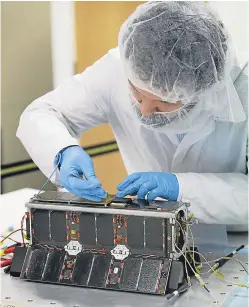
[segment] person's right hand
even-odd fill
[[[95,174],[94,169],[93,163],[89,155],[79,146],[73,146],[65,149],[61,154],[60,161],[60,181],[64,188],[65,188],[70,192],[83,198],[94,201],[99,201],[104,198],[105,198],[107,194],[105,190],[101,188],[101,184]],[[57,157],[60,155],[60,153],[56,156]],[[83,180],[83,176],[85,177]]]

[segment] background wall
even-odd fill
[[[248,51],[249,53],[248,45],[248,41],[249,33],[248,29],[249,9],[249,1],[209,1],[210,5],[217,11],[232,37],[233,45],[235,49],[237,56],[239,64],[242,65],[248,60]]]
[[[90,1],[80,1],[75,3],[76,59],[76,72],[81,72],[105,54],[108,50],[117,46],[119,29],[122,24],[135,9],[138,5],[144,3],[139,1]],[[93,157],[96,173],[104,188],[111,193],[116,193],[116,187],[127,175],[124,165],[119,152],[115,150],[116,146],[114,136],[109,125],[105,124],[90,130],[83,135],[81,143],[83,147],[94,146],[100,149],[107,144],[112,150],[110,153]]]
[[[11,176],[2,177],[2,193],[25,187],[39,188],[46,179],[36,167],[15,135],[21,113],[30,102],[57,86],[61,81],[77,72],[81,72],[109,50],[117,45],[117,34],[122,23],[141,1],[77,1],[76,3],[67,1],[35,2],[1,2],[2,68],[2,98],[1,150],[2,158],[2,174],[7,174],[10,166],[12,170]],[[90,131],[83,136],[82,143],[85,147],[92,146],[91,152],[95,155],[94,162],[97,173],[106,189],[111,192],[115,192],[116,184],[125,177],[126,173],[111,130],[107,124]],[[249,5],[248,1],[208,1],[217,10],[232,36],[239,63],[242,65],[248,58],[248,13]],[[115,172],[110,172],[111,168],[116,168]],[[100,155],[101,151],[110,154]]]
[[[22,162],[30,159],[22,145],[16,137],[16,131],[19,122],[19,118],[25,107],[38,97],[52,89],[52,69],[51,46],[50,11],[49,2],[1,2],[1,21],[2,51],[1,55],[2,95],[1,99],[2,105],[1,113],[2,117],[1,132],[1,139],[2,169],[4,172],[4,167],[11,166],[17,169],[22,167]],[[7,177],[2,180],[2,192],[6,192],[25,187],[40,188],[45,179],[40,171],[36,171]]]
[[[52,58],[53,80],[53,88],[57,87],[63,80],[75,74],[76,49],[75,34],[75,6],[73,1],[49,1],[50,9],[51,37]]]

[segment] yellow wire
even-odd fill
[[[206,263],[209,267],[211,271],[213,271],[214,274],[222,281],[224,281],[227,283],[235,285],[239,287],[242,287],[249,288],[249,285],[246,284],[242,282],[235,283],[227,281],[228,280],[225,280],[224,275],[218,270],[216,270],[210,266],[210,265],[206,258],[200,253],[193,250],[193,254],[196,253],[200,255],[206,262]],[[178,222],[180,226],[182,231],[183,231],[183,230],[180,223],[177,221]],[[220,257],[222,258],[220,259],[224,258],[224,259],[228,258],[228,257]],[[233,257],[229,257],[229,258],[234,259],[233,258]],[[191,252],[190,255],[192,258]],[[186,238],[186,233],[185,236]],[[192,233],[192,230],[191,231]]]
[[[10,233],[6,236],[0,241],[0,245],[2,245],[5,240],[8,239],[12,239],[8,237],[10,237],[10,236],[19,231],[21,231],[21,227],[20,229],[15,230]],[[23,231],[26,231],[24,228]]]

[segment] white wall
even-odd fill
[[[20,141],[16,137],[16,132],[21,114],[28,105],[35,99],[43,95],[52,89],[52,70],[51,49],[50,8],[48,1],[12,1],[8,2],[6,1],[1,3],[1,72],[1,148],[2,160],[1,162],[4,166],[31,159],[30,158]],[[13,176],[2,179],[2,192],[7,192],[26,187],[39,188],[44,183],[45,177],[39,170],[34,172]]]
[[[74,19],[74,2],[64,1],[51,1],[50,5],[51,33],[52,55],[53,77],[53,86],[54,88],[67,78],[74,75],[75,51],[75,37],[74,32],[75,28]]]
[[[249,32],[248,28],[249,10],[249,1],[209,1],[210,5],[217,11],[232,37],[233,43],[237,56],[239,64],[242,64],[248,61],[248,53],[249,51],[248,46]]]

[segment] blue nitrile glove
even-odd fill
[[[96,176],[94,171],[94,167],[91,159],[89,155],[79,146],[71,146],[59,152],[55,158],[54,162],[56,165],[60,161],[59,165],[60,173],[60,181],[64,188],[65,188],[70,192],[81,197],[94,201],[99,201],[104,198],[105,198],[107,194],[106,191],[101,188],[101,184]],[[83,180],[83,174],[85,178]]]
[[[158,197],[165,198],[169,200],[177,200],[179,192],[179,184],[176,175],[170,173],[160,172],[139,172],[133,174],[129,176],[120,184],[119,184],[117,188],[119,191],[116,196],[119,197],[123,197],[127,195],[137,195],[137,199],[144,199],[147,194],[147,200],[153,200]]]

